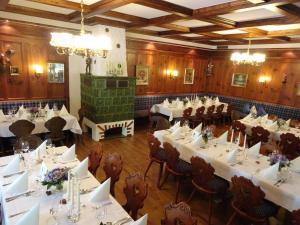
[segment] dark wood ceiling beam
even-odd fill
[[[128,32],[136,33],[141,34],[147,35],[158,36],[159,36],[159,32],[155,31],[148,30],[142,29],[133,29]]]
[[[283,5],[277,6],[277,9],[280,11],[278,12],[286,16],[291,16],[300,18],[300,8],[292,4],[285,4],[287,5]]]
[[[92,17],[85,20],[85,22],[86,24],[91,26],[95,25],[99,25],[99,24],[108,26],[124,28],[129,24],[124,22],[113,20],[108,19],[99,17]]]
[[[185,33],[190,33],[190,28],[182,26],[181,26],[174,24],[160,24],[162,25],[158,25],[161,27],[172,30]]]
[[[102,15],[107,16],[117,18],[132,22],[133,23],[147,23],[151,20],[145,18],[131,15],[118,12],[114,11],[109,11],[107,12],[106,12]]]
[[[152,8],[168,12],[169,13],[185,17],[188,16],[192,16],[193,14],[193,10],[189,8],[182,6],[169,2],[161,0],[138,0],[134,3],[138,4]]]
[[[8,5],[9,1],[10,0],[0,0],[0,10],[5,10]]]
[[[244,29],[240,29],[247,32],[248,33],[258,35],[264,36],[268,34],[268,33],[267,31],[256,28],[242,28]]]
[[[208,22],[213,24],[216,25],[231,29],[234,29],[236,25],[236,22],[235,21],[220,17],[212,17],[208,18],[201,18],[202,21]]]
[[[248,21],[238,22],[236,24],[236,28],[240,28],[253,27],[269,25],[285,25],[291,23],[300,23],[300,19],[292,19],[284,17],[278,17],[280,18],[275,18],[261,19]]]
[[[82,10],[80,4],[75,2],[64,0],[28,0],[30,1],[44,4],[49,5],[55,6],[57,7],[61,7],[78,11]],[[90,10],[88,5],[84,5],[84,10],[88,12]]]
[[[291,40],[291,38],[289,37],[283,36],[279,36],[277,37],[273,37],[271,38],[282,42],[290,42]]]

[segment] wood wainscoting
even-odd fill
[[[55,51],[55,49],[49,45],[50,37],[50,29],[37,26],[26,25],[12,22],[0,22],[0,52],[4,52],[8,49],[13,49],[15,53],[11,58],[12,65],[18,67],[20,76],[12,76],[7,73],[0,75],[0,100],[25,100],[48,99],[64,99],[68,101],[69,96],[68,63],[68,57],[58,55]],[[65,63],[65,82],[62,84],[52,84],[48,83],[47,63],[50,62]],[[43,74],[39,77],[35,77],[33,67],[34,64],[40,64],[43,68]]]

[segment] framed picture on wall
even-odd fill
[[[52,63],[48,63],[48,83],[64,83],[64,63],[54,63],[50,62]]]
[[[299,82],[297,83],[296,84],[296,96],[300,96],[300,82]]]
[[[194,77],[195,69],[191,68],[185,68],[184,83],[185,84],[193,84],[194,82]]]
[[[149,73],[150,69],[148,65],[136,65],[136,85],[148,85],[149,83]]]
[[[240,87],[246,87],[248,78],[248,74],[238,73],[234,73],[232,76],[232,81],[231,86]]]
[[[10,75],[12,76],[16,76],[20,75],[19,70],[20,69],[16,66],[10,66]]]

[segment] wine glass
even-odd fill
[[[21,149],[23,153],[28,153],[30,148],[29,143],[26,141],[22,141],[21,144]]]
[[[103,222],[103,219],[104,221],[107,215],[107,209],[104,203],[101,203],[94,208],[97,210],[97,214],[96,217],[99,223],[102,222]]]

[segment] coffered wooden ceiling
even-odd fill
[[[300,0],[85,0],[84,10],[87,24],[91,26],[99,24],[125,28],[128,32],[155,36],[216,46],[220,47],[230,45],[242,45],[247,44],[250,38],[253,44],[270,44],[293,43],[300,43]],[[20,14],[50,19],[67,22],[80,23],[80,0],[0,0],[0,10]]]

